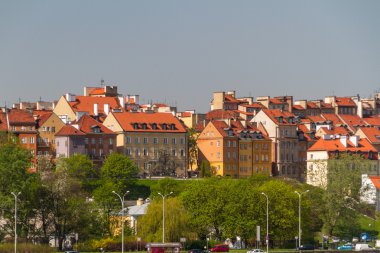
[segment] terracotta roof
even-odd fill
[[[304,135],[307,141],[311,141],[316,139],[314,137],[313,139],[311,135],[314,131],[309,130],[305,125],[301,124],[298,125],[298,130],[304,133]]]
[[[113,114],[123,129],[124,131],[135,132],[160,132],[177,133],[181,133],[186,132],[186,130],[179,120],[170,113],[151,113],[135,112],[137,113],[129,112],[113,112]],[[174,124],[174,130],[170,130],[170,124]],[[134,130],[133,124],[138,124],[138,128]],[[163,129],[164,124],[168,125],[167,126],[167,130]],[[156,124],[157,129],[153,129],[153,124]],[[143,129],[144,122],[146,125],[146,129]]]
[[[4,112],[0,109],[0,131],[6,131],[8,130],[8,126],[7,122],[6,113]]]
[[[180,116],[183,117],[191,117],[192,113],[190,112],[181,112]]]
[[[332,121],[334,125],[339,125],[343,124],[336,114],[328,113],[330,114],[324,113],[320,115],[322,116],[322,117],[329,121]]]
[[[99,127],[100,129],[100,133],[103,134],[115,134],[115,133],[105,126],[88,115],[84,115],[79,119],[78,124],[81,131],[87,134],[91,134],[94,133],[93,130],[94,127]]]
[[[316,116],[308,116],[306,117],[312,121],[312,122],[317,123],[323,123],[327,121],[327,120],[322,117],[323,116],[318,115]]]
[[[305,108],[304,108],[300,105],[293,105],[293,109],[300,110],[305,110]]]
[[[313,146],[308,149],[308,151],[338,151],[345,152],[343,151],[358,152],[356,151],[367,152],[371,151],[373,152],[377,152],[376,148],[371,145],[368,140],[364,138],[360,139],[358,143],[358,147],[355,147],[348,139],[347,142],[347,147],[344,146],[341,142],[339,138],[326,140],[322,138],[320,138]]]
[[[211,121],[210,123],[214,125],[214,126],[223,137],[225,137],[229,135],[224,130],[225,128],[229,128],[229,127],[224,121],[220,121],[216,120],[217,121]]]
[[[380,126],[380,118],[378,117],[372,117],[368,118],[363,118],[364,121],[368,124],[372,126]]]
[[[270,103],[275,104],[288,104],[284,101],[279,100],[281,99],[276,98],[271,98],[270,101]]]
[[[9,124],[11,125],[16,124],[23,124],[34,125],[35,123],[34,117],[33,116],[30,112],[26,110],[16,109],[11,109],[8,113]]]
[[[320,103],[321,108],[332,108],[332,104],[330,103],[326,103],[322,101]]]
[[[253,104],[242,104],[241,106],[249,108],[256,108],[260,109],[261,108],[265,108],[265,106],[260,103],[256,102],[251,103]]]
[[[219,110],[215,110],[209,111],[206,115],[206,119],[209,120],[222,119],[235,118],[239,117],[239,113],[235,111],[229,110],[217,109]]]
[[[356,105],[354,101],[349,97],[336,97],[336,100],[335,101],[338,106],[352,107],[356,107]]]
[[[51,116],[53,113],[54,112],[49,112],[51,113],[48,113],[40,115],[38,123],[39,126],[43,125]]]
[[[339,118],[343,121],[343,123],[349,126],[352,131],[353,131],[359,126],[365,126],[368,124],[364,121],[357,115],[339,114]]]
[[[65,125],[54,135],[57,136],[76,136],[74,135],[81,136],[85,136],[86,134],[81,131],[70,125]]]
[[[239,103],[242,101],[237,100],[237,99],[230,95],[225,95],[225,102],[235,103]]]
[[[155,107],[168,107],[168,105],[161,103],[157,103],[152,105]]]
[[[286,119],[293,118],[294,120],[295,116],[294,114],[287,111],[283,111],[278,109],[262,109],[263,112],[269,116],[272,120],[272,121],[278,125],[296,125],[295,121],[293,121],[293,123],[290,122]],[[282,123],[281,124],[279,120],[281,116],[284,119]]]
[[[319,108],[316,103],[312,102],[307,102],[307,108],[310,109],[319,109]]]
[[[115,97],[100,97],[80,96],[76,96],[76,101],[72,102],[69,102],[74,111],[84,112],[88,112],[90,115],[94,115],[94,104],[98,104],[98,113],[101,114],[105,114],[104,109],[104,105],[107,104],[109,105],[110,113],[112,109],[121,109],[122,107],[119,102],[119,99]]]
[[[104,95],[105,93],[105,89],[103,88],[96,88],[92,90],[89,94],[90,95]]]
[[[326,127],[322,127],[321,129],[326,133],[324,134],[335,135],[348,135],[350,132],[344,127],[334,127],[330,130]]]
[[[50,110],[33,110],[33,115],[37,115],[40,116],[47,114],[52,115],[50,114],[54,111]]]
[[[380,142],[380,130],[378,128],[370,127],[361,127],[360,130],[365,134],[367,139],[372,143],[375,144],[379,144]]]
[[[201,121],[197,123],[195,127],[196,132],[201,133],[204,129],[206,124],[207,126],[208,122],[208,121]]]
[[[369,176],[369,177],[373,184],[376,188],[378,190],[380,190],[380,176]]]

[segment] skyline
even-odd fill
[[[235,90],[238,96],[271,96],[292,95],[296,99],[322,99],[329,95],[367,97],[380,88],[380,33],[379,1],[212,1],[186,2],[168,1],[79,1],[50,2],[46,1],[21,2],[5,1],[0,2],[0,31],[3,37],[0,41],[0,86],[2,90],[0,105],[17,103],[20,97],[22,101],[57,100],[65,93],[83,94],[83,86],[100,86],[100,80],[104,78],[106,85],[117,85],[120,93],[140,95],[140,103],[155,102],[164,102],[177,107],[179,111],[194,109],[198,112],[208,112],[213,91]]]

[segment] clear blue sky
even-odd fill
[[[163,0],[109,1],[83,0],[47,1],[28,1],[0,0],[0,105],[16,103],[20,97],[24,101],[55,100],[65,93],[83,94],[83,86],[99,85],[101,77],[108,83],[116,84],[122,94],[139,94],[143,102],[154,101],[177,105],[180,110],[195,109],[199,112],[207,112],[213,91],[236,90],[239,96],[292,95],[297,99],[316,99],[331,95],[349,96],[358,94],[367,97],[380,87],[380,1],[320,0],[281,0],[275,1],[235,0],[231,1],[215,0],[167,1]]]

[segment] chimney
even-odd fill
[[[98,105],[96,102],[94,105],[94,115],[97,116],[98,116]]]
[[[359,143],[358,143],[360,139],[360,137],[356,135],[352,136],[350,136],[349,139],[352,144],[356,147],[358,147]]]
[[[107,116],[109,114],[110,108],[109,104],[104,104],[104,111]]]
[[[140,206],[144,204],[144,199],[142,198],[138,198],[137,202],[136,203],[137,206]]]
[[[119,101],[121,107],[124,108],[124,97],[122,96],[120,96],[118,97]]]
[[[340,136],[340,141],[344,147],[347,147],[347,136]]]

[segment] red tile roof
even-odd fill
[[[350,107],[356,107],[356,105],[354,101],[349,97],[336,97],[336,101],[335,99],[337,105],[339,106]]]
[[[251,103],[253,104],[242,104],[241,106],[249,108],[259,108],[257,109],[265,108],[265,106],[260,103],[256,102]]]
[[[237,100],[237,99],[230,95],[225,95],[225,102],[235,103],[239,103],[242,101]]]
[[[284,101],[279,100],[281,99],[276,98],[271,98],[270,101],[270,103],[275,104],[288,104]]]
[[[104,95],[105,93],[105,89],[103,88],[96,88],[92,90],[89,94],[90,95]]]
[[[206,119],[208,120],[223,119],[233,118],[237,118],[239,117],[239,113],[235,111],[229,110],[218,109],[218,110],[209,111],[206,115]]]
[[[326,118],[325,120],[322,116],[318,115],[316,116],[308,116],[307,118],[311,120],[312,122],[317,123],[322,123],[326,122]]]
[[[375,144],[379,144],[380,142],[380,130],[378,128],[372,127],[361,127],[360,130],[365,134],[367,139],[372,143]]]
[[[192,113],[190,112],[181,112],[181,115],[180,116],[184,118],[185,117],[191,117]]]
[[[105,126],[88,115],[83,115],[79,120],[78,122],[77,122],[81,131],[87,134],[91,134],[94,133],[92,129],[95,127],[99,127],[100,129],[100,133],[103,134],[115,134],[115,133]]]
[[[54,112],[49,112],[51,113],[47,113],[40,115],[38,123],[39,126],[43,125],[51,116],[53,113]]]
[[[36,115],[41,116],[46,114],[50,114],[54,111],[50,110],[33,110],[33,115]]]
[[[214,125],[214,126],[223,137],[229,136],[228,135],[224,129],[229,128],[227,124],[223,121],[219,121],[218,120],[210,122],[210,123]]]
[[[186,132],[186,130],[179,120],[170,113],[151,113],[135,112],[137,113],[129,112],[114,112],[113,114],[123,129],[124,131],[135,132],[157,132],[178,133],[182,133]],[[134,129],[133,126],[134,122],[138,124],[138,129]],[[170,130],[170,124],[174,124],[174,130]],[[167,130],[162,129],[164,124],[167,124]],[[153,129],[153,124],[156,124],[157,129]],[[143,129],[143,124],[147,124],[145,129]]]
[[[16,109],[11,109],[8,113],[9,124],[11,125],[18,124],[31,125],[35,125],[35,121],[33,116],[30,112],[26,110]]]
[[[168,105],[161,103],[157,103],[152,105],[155,107],[168,107]]]
[[[363,119],[368,125],[375,126],[380,126],[380,118],[378,117],[372,117],[368,118],[363,118]]]
[[[322,117],[329,121],[333,122],[334,125],[339,125],[343,124],[336,114],[328,113],[330,114],[324,113],[320,115],[322,116]]]
[[[293,121],[293,123],[290,122],[286,119],[293,118],[294,120],[295,116],[294,114],[287,111],[283,111],[278,109],[262,109],[262,110],[266,115],[272,119],[272,121],[278,125],[296,125],[295,121]],[[283,119],[283,123],[280,123],[279,118],[282,117]]]
[[[370,144],[368,140],[364,138],[360,139],[358,143],[358,147],[355,147],[348,139],[347,142],[347,147],[344,146],[338,138],[326,140],[322,138],[320,138],[313,146],[308,149],[308,151],[329,151],[331,152],[338,151],[345,152],[343,151],[358,152],[356,151],[367,152],[371,151],[373,152],[377,152],[376,148],[372,145]]]
[[[326,103],[322,101],[320,103],[321,108],[332,108],[332,104],[330,103]]]
[[[369,177],[371,180],[373,184],[376,188],[378,190],[380,190],[380,176],[369,176]]]
[[[322,127],[321,129],[326,133],[324,134],[335,135],[347,135],[351,133],[344,127],[334,127],[330,130],[326,127]]]
[[[344,124],[348,125],[351,130],[354,131],[359,126],[365,126],[368,124],[364,121],[357,115],[340,114],[338,115],[341,120],[342,120]]]
[[[300,110],[305,110],[305,108],[304,108],[300,105],[293,105],[293,109]]]
[[[54,135],[57,136],[85,136],[86,134],[81,131],[70,125],[65,125]]]
[[[313,139],[311,135],[314,131],[309,130],[305,125],[301,124],[298,125],[298,130],[303,132],[305,137],[307,141],[311,141],[316,139],[314,137]]]
[[[98,104],[98,113],[101,114],[105,114],[104,109],[104,105],[107,104],[109,105],[109,110],[116,109],[122,109],[122,107],[119,102],[119,99],[115,97],[100,97],[80,96],[76,96],[76,101],[72,102],[69,102],[74,111],[84,112],[88,112],[90,115],[94,115],[94,104]]]

